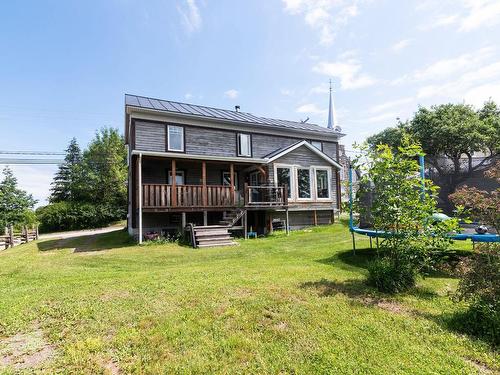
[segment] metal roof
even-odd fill
[[[165,112],[195,116],[204,118],[219,119],[249,124],[250,125],[258,125],[267,127],[312,132],[310,131],[340,136],[344,135],[316,124],[306,123],[255,116],[249,113],[190,104],[152,98],[141,96],[125,94],[125,105],[133,107],[156,110]]]

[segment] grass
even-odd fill
[[[267,238],[242,241],[240,246],[196,250],[174,244],[142,247],[131,244],[125,232],[117,232],[100,235],[95,239],[51,240],[21,246],[0,252],[0,371],[2,343],[10,336],[35,330],[41,331],[55,351],[51,359],[41,363],[36,370],[45,373],[178,373],[368,373],[372,374],[421,373],[459,374],[500,371],[499,354],[485,343],[452,330],[447,322],[465,307],[450,302],[449,293],[455,290],[458,280],[442,275],[426,278],[411,292],[395,297],[380,294],[365,285],[366,263],[374,254],[368,249],[360,249],[355,257],[351,251],[351,238],[345,226],[337,224],[293,233],[288,237],[280,234]],[[368,240],[359,238],[359,248],[368,247]],[[3,367],[6,372],[15,370]]]

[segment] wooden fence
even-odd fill
[[[5,235],[0,236],[0,250],[19,245],[38,239],[38,227],[29,228],[25,225],[20,232],[15,232],[13,226],[9,226],[11,227],[5,228]]]

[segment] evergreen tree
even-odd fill
[[[82,180],[82,154],[79,145],[74,137],[66,150],[66,155],[63,163],[56,174],[52,183],[50,201],[52,203],[64,201],[77,201],[81,198],[82,190],[81,182]]]
[[[36,202],[31,195],[18,188],[17,180],[13,174],[12,170],[8,167],[3,168],[3,179],[0,183],[0,228],[13,224],[26,224],[26,218],[31,215],[28,214],[33,208]]]
[[[113,207],[125,209],[127,202],[127,188],[126,184],[127,178],[127,153],[123,138],[119,133],[117,129],[111,128],[102,128],[95,136],[84,153],[85,176],[88,196],[91,202],[108,205]]]

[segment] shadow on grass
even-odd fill
[[[128,234],[126,230],[120,230],[120,231],[82,236],[65,239],[54,239],[40,242],[37,244],[39,251],[47,251],[63,249],[74,249],[74,253],[83,252],[90,252],[121,248],[131,246],[134,244],[131,238]]]
[[[305,282],[299,285],[303,289],[315,290],[321,297],[327,297],[342,294],[354,299],[362,299],[371,296],[375,293],[375,290],[367,285],[363,280],[353,279],[341,282],[324,279],[317,281]]]

